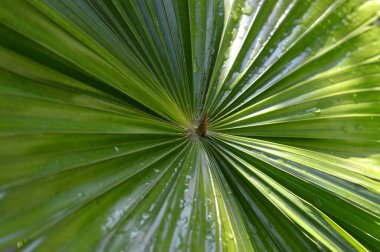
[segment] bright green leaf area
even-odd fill
[[[0,0],[0,251],[112,251],[380,251],[380,0],[47,0]]]

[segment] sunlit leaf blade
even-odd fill
[[[44,49],[68,62],[81,71],[102,82],[105,87],[115,89],[125,95],[134,99],[157,112],[163,115],[177,120],[181,123],[186,124],[187,122],[183,114],[151,73],[139,63],[131,52],[127,53],[123,57],[115,56],[115,52],[108,50],[112,43],[112,37],[108,38],[107,34],[98,35],[102,31],[96,24],[100,24],[83,15],[76,25],[72,23],[75,19],[68,20],[64,15],[67,11],[72,15],[79,15],[74,8],[61,9],[61,13],[49,4],[40,1],[30,2],[20,1],[3,1],[1,10],[2,22],[5,27],[14,31],[36,43]],[[150,102],[140,100],[148,95],[153,97],[148,99]],[[90,32],[85,29],[85,25],[92,25]],[[54,6],[64,4],[59,2],[50,2]],[[104,28],[109,34],[111,31],[105,27]],[[91,12],[84,12],[90,16]],[[111,47],[115,50],[118,48]]]
[[[339,0],[335,1],[267,0],[109,0],[54,1],[50,0],[2,0],[0,8],[0,251],[328,251],[380,251],[380,2],[376,0]]]
[[[249,174],[259,174],[265,178],[267,174],[273,179],[278,181],[304,200],[306,200],[334,219],[339,223],[344,223],[348,231],[352,230],[354,235],[368,235],[367,239],[379,239],[378,224],[379,220],[380,188],[378,181],[378,173],[376,169],[370,170],[367,166],[332,156],[287,146],[276,144],[272,142],[225,136],[217,136],[229,144],[225,146],[227,153],[237,160],[232,164],[250,180]],[[265,187],[267,193],[271,194],[277,184],[274,180]],[[247,168],[239,168],[235,162],[237,162]],[[307,181],[307,189],[300,186]],[[240,154],[239,159],[234,153]],[[333,199],[338,195],[340,199]],[[243,172],[248,169],[248,174]],[[252,167],[248,164],[256,164]],[[304,213],[310,213],[310,209]]]
[[[235,22],[231,30],[235,31],[232,35],[227,33],[225,41],[230,44],[219,55],[227,54],[225,58],[221,58],[218,62],[223,62],[222,68],[214,73],[219,79],[225,75],[220,72],[231,75],[231,80],[222,80],[216,83],[212,81],[210,85],[216,85],[222,97],[214,101],[215,107],[210,108],[212,112],[217,114],[223,113],[225,117],[230,110],[235,111],[249,104],[256,103],[266,91],[267,93],[276,86],[282,89],[290,86],[288,82],[295,83],[317,74],[326,74],[330,68],[342,68],[357,64],[362,61],[371,59],[375,60],[379,54],[378,39],[379,27],[363,27],[374,20],[378,14],[379,3],[375,1],[313,1],[313,5],[305,1],[269,1],[261,6],[258,12],[247,13],[249,17],[253,15],[256,18],[248,18],[245,9],[249,8],[236,1],[236,10],[232,14],[232,20],[238,19],[242,22]],[[246,62],[244,66],[230,67],[236,57],[236,63]],[[277,18],[266,18],[274,14]],[[248,35],[242,31],[249,29]],[[213,92],[210,97],[214,96],[217,92]],[[240,58],[234,55],[242,54]],[[372,49],[365,50],[365,46]]]
[[[192,45],[191,50],[192,54],[194,95],[196,99],[196,116],[201,117],[203,109],[207,91],[210,87],[210,79],[214,70],[214,65],[218,55],[218,49],[221,43],[223,28],[223,23],[227,15],[225,14],[224,7],[224,1],[216,0],[207,1],[197,0],[189,0],[189,12],[191,39]]]

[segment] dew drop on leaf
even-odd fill
[[[249,3],[248,2],[245,6],[244,8],[243,6],[242,13],[245,15],[249,15],[253,12],[254,8],[254,6],[253,6]]]
[[[22,248],[24,245],[24,241],[18,241],[16,244],[17,248]]]

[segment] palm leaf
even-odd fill
[[[226,1],[123,0],[102,1],[2,0],[0,7],[0,250],[51,251],[254,251],[376,251],[380,249],[380,55],[379,25],[380,2],[375,0],[299,1],[242,0]]]

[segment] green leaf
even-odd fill
[[[177,1],[173,0],[92,0],[64,1],[36,0],[2,0],[0,7],[0,250],[9,251],[319,251],[380,251],[380,61],[380,2],[376,0],[303,1],[299,0],[206,0]]]

